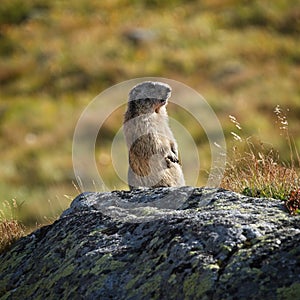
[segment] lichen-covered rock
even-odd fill
[[[289,215],[285,210],[281,201],[270,199],[261,199],[251,198],[220,189],[182,188],[162,188],[131,191],[117,191],[109,193],[86,193],[78,196],[67,211],[54,224],[42,228],[17,242],[11,250],[0,256],[0,299],[297,299],[300,295],[300,218]]]

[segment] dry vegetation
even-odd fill
[[[16,198],[16,205],[21,205],[17,217],[18,221],[10,221],[10,210],[3,207],[1,219],[3,228],[12,228],[11,232],[18,231],[19,221],[29,229],[56,217],[69,205],[70,201],[78,192],[72,184],[74,180],[71,156],[73,131],[80,113],[97,94],[114,84],[137,77],[152,76],[166,77],[183,82],[201,93],[213,108],[221,122],[229,145],[229,166],[223,184],[229,188],[254,195],[286,198],[290,189],[299,188],[299,171],[295,154],[300,146],[300,92],[299,88],[300,68],[300,1],[268,0],[257,1],[217,0],[186,1],[182,0],[161,1],[151,0],[131,1],[127,0],[93,1],[74,0],[71,5],[68,1],[28,0],[2,0],[0,8],[0,150],[1,157],[0,174],[1,203]],[[114,172],[110,159],[110,141],[121,125],[119,113],[104,124],[102,155],[99,163],[108,186],[117,189],[126,188]],[[174,115],[189,129],[203,154],[210,153],[207,141],[189,119],[174,111]],[[278,119],[272,112],[277,105],[287,112],[289,136],[295,140],[287,140],[276,123]],[[235,141],[235,148],[230,146],[231,132],[242,135],[228,119],[229,115],[235,116],[243,126],[243,143]],[[205,169],[210,159],[208,155],[200,158]],[[205,176],[198,179],[198,186],[205,182]],[[292,197],[298,198],[296,191]]]
[[[300,160],[298,151],[294,142],[289,133],[288,122],[286,116],[280,107],[276,106],[274,112],[277,117],[282,133],[282,137],[289,147],[290,158],[289,162],[284,162],[280,157],[278,151],[258,140],[251,138],[241,138],[242,129],[241,125],[233,115],[229,117],[239,133],[231,132],[234,138],[235,142],[232,148],[229,152],[229,156],[224,176],[221,185],[225,188],[250,196],[257,197],[262,197],[278,199],[288,202],[291,198],[294,192],[297,191],[300,185],[300,178],[299,174]],[[295,203],[292,209],[287,205],[287,207],[291,213],[298,213],[300,206]],[[296,199],[299,196],[295,194]]]
[[[25,230],[23,225],[19,223],[19,222],[16,218],[15,212],[19,209],[18,208],[16,201],[13,199],[11,203],[7,201],[6,200],[3,204],[3,208],[5,208],[9,210],[10,211],[10,215],[6,214],[4,214],[3,210],[0,209],[0,253],[5,250],[9,248],[14,242],[25,234]]]

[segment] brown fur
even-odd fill
[[[150,98],[145,99],[133,100],[128,102],[128,108],[125,114],[124,123],[123,127],[126,140],[129,151],[129,161],[128,182],[131,189],[141,187],[157,187],[180,186],[185,185],[182,169],[178,157],[177,144],[175,139],[168,124],[168,118],[166,108],[166,101]]]

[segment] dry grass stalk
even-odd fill
[[[18,207],[18,205],[15,199],[13,199],[11,204],[7,201],[4,202],[4,207],[10,209],[11,211],[11,218],[9,221],[5,216],[4,211],[0,210],[0,253],[1,253],[8,249],[14,242],[20,238],[25,235],[25,233],[24,226],[18,222],[18,221],[13,218],[13,211],[15,211]]]
[[[267,197],[279,199],[287,201],[289,199],[291,191],[300,187],[299,167],[300,163],[299,154],[288,131],[288,120],[280,107],[277,105],[274,111],[280,124],[280,129],[287,141],[290,151],[290,164],[285,164],[281,161],[278,153],[273,149],[268,148],[263,143],[256,141],[252,138],[243,139],[239,134],[232,132],[233,137],[236,142],[228,162],[222,183],[222,187],[251,196],[258,197]],[[243,129],[234,116],[230,116],[230,120],[238,130]]]

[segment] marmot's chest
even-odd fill
[[[148,118],[141,119],[139,125],[139,129],[140,133],[150,133],[164,136],[173,137],[171,130],[168,123],[168,119],[166,117],[158,115],[155,115]]]

